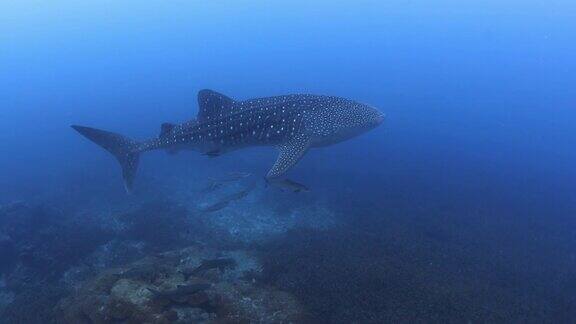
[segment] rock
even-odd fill
[[[205,292],[198,292],[188,297],[188,301],[187,299],[188,304],[194,307],[199,307],[209,302],[209,297],[207,293]]]
[[[164,311],[163,317],[171,323],[175,322],[177,321],[179,317],[177,312],[174,310],[170,310],[165,312]]]
[[[120,279],[114,286],[111,291],[110,296],[116,300],[121,300],[127,303],[129,303],[139,308],[145,308],[150,299],[153,294],[141,283],[127,279]]]
[[[125,320],[131,317],[133,313],[133,310],[132,305],[121,300],[112,300],[108,306],[108,313],[111,318],[115,320],[121,320],[119,321]]]
[[[173,323],[247,322],[254,323],[274,323],[297,322],[302,311],[298,302],[290,295],[269,287],[256,286],[254,281],[244,279],[244,272],[257,271],[260,267],[256,259],[247,252],[230,252],[222,253],[206,248],[189,248],[170,252],[170,260],[177,260],[181,262],[166,262],[166,258],[161,255],[128,265],[125,269],[138,269],[138,265],[147,264],[151,270],[162,267],[161,274],[155,276],[154,284],[150,284],[149,275],[140,275],[141,271],[108,270],[83,286],[76,294],[61,301],[58,306],[59,312],[58,320],[63,323],[107,323],[111,322],[168,324]],[[204,260],[223,256],[223,254],[241,266],[224,271],[213,269],[186,279],[181,270],[182,267],[199,266]]]

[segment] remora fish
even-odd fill
[[[230,202],[229,200],[222,200],[224,201],[220,201],[201,209],[202,212],[209,213],[218,211],[229,206]]]
[[[266,176],[267,179],[278,178],[298,162],[310,148],[324,146],[340,142],[356,136],[380,125],[384,119],[384,115],[373,107],[350,100],[338,97],[300,94],[236,101],[222,94],[209,90],[203,90],[198,93],[199,112],[196,119],[179,125],[167,123],[162,124],[160,136],[143,142],[137,142],[118,134],[88,127],[73,125],[72,128],[113,154],[121,165],[126,191],[131,192],[138,165],[140,153],[161,148],[173,154],[182,149],[192,149],[213,157],[237,149],[253,146],[276,146],[280,151],[276,162]]]
[[[247,172],[231,172],[217,179],[212,179],[213,181],[224,182],[233,182],[241,180],[247,178],[251,176],[251,173]]]
[[[209,206],[202,209],[201,211],[206,212],[214,212],[222,209],[228,207],[230,203],[234,201],[239,200],[245,197],[257,186],[254,182],[247,187],[238,192],[229,195],[223,198],[219,201]]]
[[[232,172],[230,173],[229,173],[223,177],[217,179],[211,178],[208,186],[201,190],[202,193],[209,193],[214,191],[218,189],[224,185],[225,183],[236,182],[251,176],[251,173],[245,172]]]
[[[293,181],[289,179],[275,179],[271,180],[267,180],[266,183],[268,185],[275,186],[279,188],[283,191],[286,189],[286,190],[294,192],[310,192],[310,189],[306,186],[300,183]]]

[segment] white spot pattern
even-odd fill
[[[225,96],[209,90],[204,90],[199,93],[200,112],[197,119],[174,127],[170,134],[170,141],[163,137],[143,143],[142,150],[150,150],[160,148],[168,149],[174,146],[185,147],[195,147],[203,151],[216,151],[223,152],[248,146],[277,146],[280,151],[278,159],[267,176],[272,177],[279,177],[297,163],[309,147],[329,144],[346,139],[377,126],[383,120],[383,115],[374,108],[344,98],[309,95],[292,95],[255,99],[237,102]]]

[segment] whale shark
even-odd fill
[[[141,153],[160,149],[172,154],[184,149],[197,151],[210,157],[215,157],[234,150],[256,146],[272,146],[279,150],[278,158],[265,177],[268,180],[279,179],[301,159],[309,149],[338,143],[366,132],[380,125],[385,120],[385,115],[374,107],[341,97],[305,94],[296,94],[244,100],[235,100],[225,95],[212,90],[205,89],[198,92],[198,113],[196,118],[180,124],[163,123],[158,137],[143,141],[136,141],[119,134],[85,126],[73,125],[71,127],[115,156],[121,166],[126,192],[131,193]]]

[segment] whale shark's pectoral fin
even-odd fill
[[[287,171],[297,163],[304,155],[310,147],[310,141],[309,137],[301,136],[295,138],[284,144],[278,146],[279,150],[279,155],[276,161],[271,170],[267,174],[266,178],[270,179],[279,177]]]

